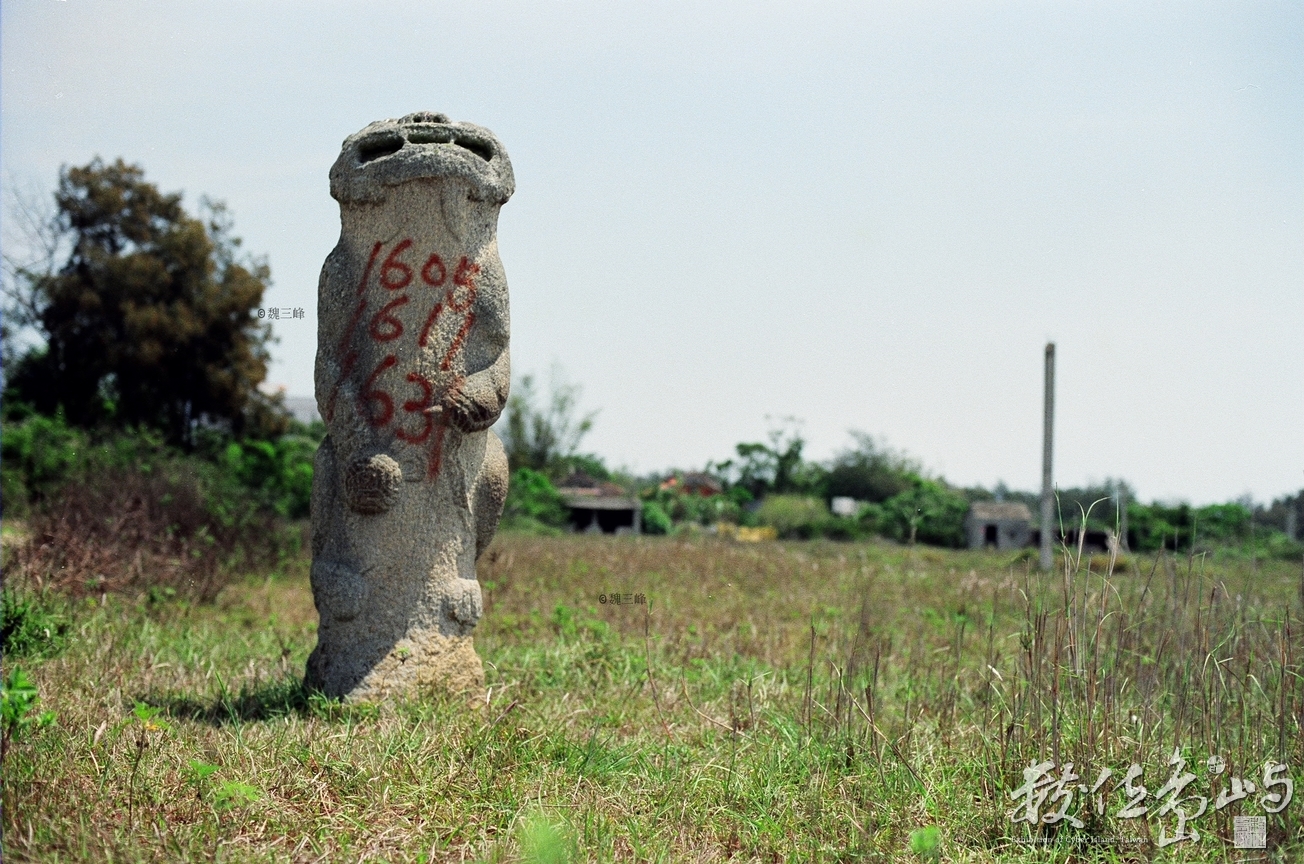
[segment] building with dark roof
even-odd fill
[[[570,515],[570,524],[573,530],[588,533],[641,533],[641,517],[642,503],[637,497],[629,495],[620,487],[612,483],[599,481],[583,472],[577,471],[568,476],[557,488]]]
[[[972,504],[964,522],[970,549],[994,548],[998,550],[1017,549],[1029,545],[1032,540],[1031,513],[1024,504],[1015,502],[981,501]]]
[[[662,490],[678,491],[688,495],[698,495],[702,497],[711,497],[723,493],[723,486],[717,479],[708,474],[701,472],[688,472],[681,475],[672,475],[659,485]]]

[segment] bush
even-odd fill
[[[756,512],[758,524],[773,527],[782,539],[808,539],[821,534],[824,525],[831,516],[823,500],[811,497],[791,495],[770,495],[765,498]]]
[[[857,519],[835,516],[830,516],[817,526],[821,535],[830,539],[842,541],[854,541],[862,538],[869,533]]]
[[[664,535],[670,533],[673,526],[673,522],[662,506],[655,501],[647,501],[643,503],[642,516],[642,526],[644,533],[652,535]]]
[[[919,542],[935,545],[959,548],[965,546],[964,520],[969,508],[968,500],[957,492],[935,481],[914,477],[911,488],[894,496],[883,503],[879,529],[886,535],[902,542]]]
[[[863,533],[867,535],[884,533],[885,511],[881,504],[869,503],[862,506],[857,514],[856,519]]]
[[[274,441],[229,442],[222,455],[223,466],[237,482],[256,493],[260,505],[283,517],[296,519],[309,517],[313,471],[313,459],[318,443],[303,435],[288,435]]]
[[[16,657],[41,658],[57,655],[66,646],[69,623],[67,617],[52,602],[49,596],[20,593],[7,586],[0,595],[0,645],[6,658]]]
[[[1282,532],[1269,529],[1256,536],[1253,545],[1254,553],[1263,557],[1271,557],[1283,560],[1299,560],[1304,553],[1304,544],[1291,538]]]
[[[241,509],[262,508],[285,518],[300,519],[309,516],[312,479],[312,463],[320,435],[302,434],[317,431],[300,425],[300,434],[286,435],[273,440],[236,440],[215,429],[200,430],[200,449],[190,457],[165,446],[160,433],[145,429],[129,429],[95,440],[88,433],[67,425],[61,412],[52,417],[36,414],[4,422],[2,463],[4,504],[12,514],[25,514],[59,498],[68,484],[108,471],[139,471],[148,474],[162,461],[188,461],[209,478],[211,488],[227,487],[227,503]]]
[[[738,523],[744,520],[744,505],[752,500],[751,494],[742,486],[733,486],[725,494],[703,495],[695,491],[685,492],[678,484],[667,489],[658,484],[647,487],[641,494],[645,507],[643,521],[648,528],[647,533],[668,533],[674,523],[708,526],[721,522]],[[654,526],[663,516],[667,521],[665,532]],[[656,505],[650,518],[646,507]]]
[[[213,598],[237,568],[272,563],[297,547],[299,538],[271,516],[239,500],[240,491],[201,475],[194,464],[179,460],[152,465],[150,472],[112,469],[69,484],[59,499],[30,518],[28,540],[14,552],[15,571],[34,588],[52,587],[74,594],[166,587],[201,600]]]
[[[1239,545],[1249,539],[1252,516],[1250,510],[1240,504],[1234,503],[1195,508],[1187,504],[1168,506],[1156,503],[1147,506],[1133,502],[1128,505],[1129,535],[1129,547],[1136,551],[1156,551],[1161,548],[1172,550],[1190,549],[1193,543],[1214,542]]]
[[[539,527],[559,529],[568,525],[569,513],[560,494],[544,474],[529,468],[518,468],[511,476],[508,495],[504,506],[503,527],[509,530],[537,531]]]
[[[72,477],[84,456],[87,446],[87,435],[82,431],[67,425],[61,411],[54,416],[31,415],[17,422],[5,422],[0,453],[0,473],[2,477],[2,504],[7,515],[24,515],[31,507],[49,498]]]
[[[296,549],[302,539],[281,521],[269,495],[245,485],[250,479],[228,464],[185,455],[165,445],[159,433],[135,429],[79,448],[74,461],[61,467],[61,485],[35,486],[26,540],[15,549],[10,573],[35,588],[50,586],[76,594],[159,587],[204,599],[213,597],[238,567],[275,562]],[[6,440],[12,427],[41,430],[43,418],[32,417],[19,424],[6,424]],[[310,466],[297,475],[305,491],[311,484]],[[283,445],[286,454],[297,446],[302,456],[310,445]],[[269,488],[278,488],[285,476],[283,471]],[[294,506],[283,506],[286,515],[296,515]],[[43,475],[29,471],[34,483]],[[280,445],[268,444],[274,454]],[[264,447],[252,451],[266,455]]]

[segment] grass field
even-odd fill
[[[709,539],[502,536],[479,562],[486,612],[475,634],[490,687],[477,703],[445,697],[380,708],[326,702],[298,685],[317,622],[303,561],[226,589],[213,604],[195,605],[162,596],[40,602],[64,642],[5,662],[25,667],[55,721],[10,740],[4,767],[5,856],[12,861],[258,860],[279,861],[1109,861],[1304,860],[1299,799],[1268,819],[1268,852],[1232,849],[1233,816],[1262,814],[1264,761],[1282,762],[1302,780],[1301,564],[1167,555],[1118,561],[1061,554],[1056,574],[1039,575],[1026,557],[871,544],[799,543],[735,544]],[[1074,763],[1071,808],[1084,825],[1011,822],[1025,804],[1010,798],[1031,762]],[[1144,768],[1147,815],[1123,820],[1125,772],[1134,761]],[[1208,809],[1191,823],[1202,838],[1160,847],[1202,798]],[[1164,800],[1175,746],[1195,779]],[[1253,780],[1258,792],[1214,811],[1231,778]],[[1075,783],[1093,784],[1107,766],[1100,817]],[[1038,814],[1070,804],[1051,786]],[[599,601],[625,595],[646,595],[647,604]],[[1209,756],[1223,757],[1227,770],[1211,775]]]

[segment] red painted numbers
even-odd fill
[[[359,395],[360,409],[372,427],[381,427],[388,424],[393,414],[393,401],[387,393],[375,386],[376,379],[386,370],[398,364],[395,355],[387,355],[371,373]],[[379,411],[373,410],[373,406],[379,406]]]
[[[403,408],[404,412],[417,414],[422,418],[423,424],[419,432],[413,434],[400,427],[395,431],[396,437],[413,444],[421,444],[427,440],[432,430],[434,423],[433,415],[427,411],[433,407],[433,385],[418,373],[412,372],[407,375],[407,381],[418,385],[422,392],[421,400],[410,400],[404,403]]]
[[[383,242],[379,241],[375,243],[371,252],[356,293],[359,297],[364,293],[369,280],[370,274],[376,259],[383,246]]]
[[[438,254],[432,254],[425,264],[421,272],[422,280],[428,285],[435,287],[439,287],[443,285],[447,277],[447,271],[443,262]],[[434,266],[438,268],[438,275],[436,278],[433,270]]]
[[[440,365],[440,371],[448,371],[457,352],[462,348],[470,329],[474,322],[475,318],[474,312],[468,312],[465,320],[455,336]]]
[[[419,445],[431,442],[427,476],[436,477],[441,465],[446,426],[437,422],[435,386],[416,370],[406,373],[406,383],[417,386],[417,397],[402,402],[403,416],[417,415],[419,423],[396,421],[394,399],[379,383],[384,373],[400,364],[395,354],[387,354],[370,373],[358,394],[358,411],[372,428],[381,428],[395,422],[394,436],[408,443]],[[477,297],[476,279],[481,267],[462,256],[453,270],[452,283],[435,302],[425,320],[417,342],[419,348],[426,348],[445,310],[464,316],[439,363],[439,370],[447,372],[464,346],[475,320],[473,306]],[[327,422],[332,419],[340,386],[355,370],[360,355],[353,342],[367,308],[366,288],[386,243],[378,242],[373,245],[356,292],[359,302],[339,342],[339,353],[343,355],[340,378],[333,387],[327,408]],[[370,318],[365,333],[377,344],[392,342],[404,334],[404,324],[396,313],[413,300],[404,292],[390,300]],[[410,237],[395,244],[381,262],[378,282],[386,291],[402,291],[413,283],[414,270],[402,257],[414,246]],[[419,271],[422,284],[431,288],[443,288],[449,280],[449,267],[438,254],[430,254]],[[461,388],[463,379],[459,377],[444,398],[454,396]]]
[[[381,283],[387,290],[398,290],[407,286],[411,281],[413,275],[410,267],[398,260],[398,256],[412,245],[412,239],[405,239],[395,246],[383,264],[381,272]]]
[[[444,305],[440,302],[437,302],[427,318],[418,341],[418,346],[422,348],[426,346],[428,338],[442,311]]]
[[[479,274],[481,268],[476,264],[472,263],[462,256],[454,275],[454,286],[466,288],[466,295],[461,305],[456,302],[454,292],[450,289],[447,295],[449,306],[456,311],[464,311],[472,305],[476,298],[476,288],[474,284],[473,277]]]
[[[399,338],[403,332],[403,326],[401,321],[392,315],[394,311],[408,303],[410,299],[407,295],[402,295],[388,302],[372,319],[368,331],[374,341],[381,342],[389,341]]]

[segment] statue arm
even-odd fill
[[[488,368],[469,375],[458,385],[446,392],[442,407],[451,424],[465,433],[481,431],[487,429],[497,421],[507,401],[510,378],[510,365],[509,354],[505,349]]]
[[[441,406],[448,423],[466,433],[486,430],[497,421],[507,401],[510,383],[510,362],[505,295],[502,303],[479,303],[476,308],[477,318],[467,344],[468,375],[445,393]]]

